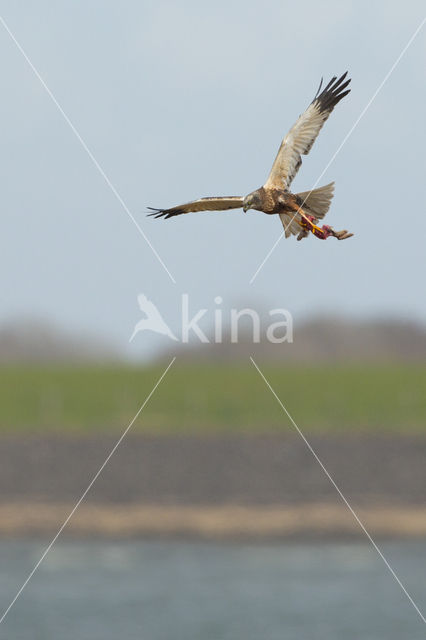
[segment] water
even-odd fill
[[[9,640],[289,640],[313,638],[317,640],[389,640],[407,638],[414,640],[426,637],[426,628],[376,553],[368,544],[340,543],[245,545],[174,542],[62,542],[56,544],[0,627],[0,637]],[[33,541],[0,541],[0,607],[5,609],[43,551],[43,545]],[[404,543],[383,544],[385,554],[421,609],[426,609],[426,542]]]

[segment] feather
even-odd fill
[[[299,118],[284,138],[282,142],[265,185],[265,188],[284,188],[288,189],[302,163],[301,156],[308,154],[322,127],[337,103],[350,92],[350,89],[344,91],[350,82],[350,79],[346,80],[347,72],[337,80],[335,76],[321,92],[321,83],[315,98],[306,110]]]
[[[152,216],[156,218],[162,217],[166,219],[179,215],[191,212],[208,211],[219,211],[233,209],[242,207],[244,198],[239,196],[228,196],[226,197],[207,197],[198,199],[190,202],[167,209],[159,209],[151,207],[147,208],[154,212],[147,215]]]
[[[330,207],[334,192],[334,182],[310,191],[297,193],[296,195],[300,200],[300,206],[307,210],[307,212],[313,215],[318,219],[323,219]]]

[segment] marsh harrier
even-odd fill
[[[295,194],[290,192],[289,187],[302,163],[301,155],[308,154],[322,127],[337,103],[351,91],[347,87],[350,82],[346,72],[338,79],[334,76],[322,91],[322,80],[313,101],[292,127],[282,141],[268,178],[264,185],[246,196],[206,197],[167,209],[156,209],[149,207],[152,216],[168,218],[191,212],[206,211],[219,211],[239,208],[243,208],[244,212],[253,209],[269,214],[278,214],[284,227],[285,236],[296,235],[299,241],[311,232],[318,238],[325,239],[330,236],[343,240],[354,235],[345,230],[337,231],[327,225],[320,227],[316,224],[328,212],[334,192],[334,182],[312,190]]]

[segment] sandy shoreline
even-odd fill
[[[294,506],[271,505],[262,507],[234,505],[211,507],[194,506],[116,505],[82,504],[68,522],[64,535],[82,537],[179,537],[220,540],[282,539],[301,537],[366,537],[357,521],[344,505],[328,504],[309,504]],[[73,504],[12,504],[0,504],[0,536],[53,536],[74,508]],[[402,507],[355,507],[356,513],[373,537],[388,538],[426,538],[426,508]]]

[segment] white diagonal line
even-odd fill
[[[0,21],[6,31],[26,61],[53,102],[72,131],[101,175],[116,198],[152,251],[174,284],[176,284],[175,280],[166,265],[125,203],[123,199],[108,177],[103,169],[64,110],[26,53],[6,23],[2,16],[0,16]]]
[[[286,415],[314,457],[352,515],[376,551],[383,561],[389,571],[412,605],[422,621],[426,624],[426,620],[423,614],[401,581],[377,544],[360,519],[339,487],[336,483],[314,449],[292,417],[252,357],[250,355],[250,360]]]
[[[277,239],[263,260],[257,269],[252,277],[249,282],[249,284],[252,284],[260,271],[271,255],[285,234],[285,232],[281,232],[280,236]],[[287,229],[289,225],[293,222],[294,217],[297,215],[298,211],[296,211],[296,212],[286,228]]]
[[[0,618],[0,625],[7,615],[18,599],[46,556],[50,551],[55,543],[82,502],[108,463],[134,423],[156,390],[175,361],[176,357],[173,358],[158,380],[135,415],[110,452],[79,499],[38,561]]]
[[[286,229],[290,226],[297,214],[330,166],[349,138],[383,87],[418,34],[422,28],[426,21],[426,17],[425,17],[412,35],[376,90],[348,132],[324,169],[321,173],[303,202],[290,221],[287,226]],[[252,284],[260,271],[284,235],[283,231],[253,275],[249,283]]]

